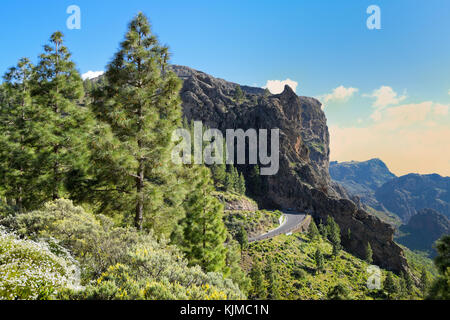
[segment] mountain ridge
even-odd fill
[[[183,81],[183,87],[180,93],[184,116],[190,121],[202,121],[207,127],[220,129],[223,133],[226,129],[239,128],[246,130],[250,128],[259,129],[280,128],[280,169],[277,175],[265,177],[266,191],[264,195],[265,206],[269,205],[287,208],[294,208],[299,211],[311,213],[316,221],[325,221],[328,215],[332,215],[341,228],[342,243],[348,251],[360,257],[364,257],[367,243],[371,244],[375,263],[387,269],[399,272],[409,270],[402,250],[393,240],[394,232],[393,228],[360,208],[352,201],[346,198],[333,183],[329,174],[329,134],[325,115],[318,100],[310,97],[297,96],[289,86],[285,87],[283,92],[276,95],[268,94],[264,89],[241,86],[244,96],[242,101],[235,101],[233,97],[237,84],[213,77],[203,72],[186,67],[173,65],[172,69]],[[250,166],[238,166],[239,170],[248,176]]]

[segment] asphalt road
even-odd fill
[[[261,241],[262,240],[272,238],[281,234],[285,234],[291,232],[305,219],[306,216],[307,215],[299,212],[289,211],[283,211],[285,219],[283,224],[279,227],[265,234],[260,235],[249,239],[249,242]]]

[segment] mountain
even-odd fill
[[[346,198],[340,187],[333,183],[329,174],[329,134],[325,115],[318,100],[308,97],[297,96],[290,87],[286,86],[281,94],[273,95],[260,88],[241,86],[243,93],[242,99],[235,99],[236,89],[238,85],[183,66],[172,66],[173,70],[184,82],[181,94],[184,116],[189,120],[202,121],[205,126],[219,129],[223,133],[228,129],[280,129],[279,171],[275,175],[263,177],[265,189],[264,196],[258,199],[262,207],[294,208],[299,211],[310,212],[317,221],[324,220],[331,214],[342,230],[342,243],[347,250],[359,257],[364,257],[368,242],[372,246],[374,262],[384,268],[398,272],[408,270],[407,263],[402,249],[393,240],[394,228],[360,208],[352,201]],[[241,165],[237,168],[248,177],[252,166]]]
[[[396,214],[406,222],[420,210],[426,208],[431,208],[443,214],[447,217],[450,217],[450,177],[443,177],[437,174],[424,175],[414,174],[409,174],[389,181],[376,190],[375,195],[377,201],[383,205],[388,210]]]
[[[400,227],[401,235],[395,240],[413,250],[427,251],[432,252],[432,256],[436,254],[435,250],[432,247],[433,243],[445,234],[450,234],[450,220],[444,215],[432,209],[421,209],[417,214],[413,215],[407,224]]]
[[[379,159],[372,159],[367,161],[361,162],[353,161],[340,163],[335,161],[331,162],[329,169],[331,178],[340,184],[352,195],[357,195],[363,203],[377,210],[386,211],[382,204],[377,201],[375,197],[375,191],[385,183],[397,177],[391,172],[389,170],[385,163]]]

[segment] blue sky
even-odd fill
[[[249,85],[264,86],[270,80],[291,80],[297,83],[297,94],[318,97],[324,103],[332,138],[332,158],[338,160],[365,160],[374,156],[380,157],[398,174],[410,172],[450,174],[450,150],[448,139],[450,94],[450,0],[405,0],[303,1],[297,0],[265,1],[261,0],[175,1],[131,0],[126,1],[84,0],[3,1],[0,13],[0,36],[2,43],[0,54],[0,74],[4,72],[22,56],[29,56],[34,62],[52,32],[59,29],[66,34],[66,42],[81,73],[103,70],[112,57],[123,37],[128,21],[139,11],[146,13],[152,22],[153,30],[162,42],[170,46],[174,63],[189,66],[228,80]],[[81,10],[81,30],[68,30],[66,26],[67,15],[66,10],[69,5],[78,5]],[[381,8],[381,30],[370,30],[366,27],[367,7],[374,4]],[[429,143],[434,135],[448,134],[447,139]],[[355,135],[360,136],[358,141],[353,139]]]

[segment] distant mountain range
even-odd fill
[[[343,162],[339,163],[335,161],[330,163],[329,171],[332,179],[342,185],[352,195],[358,196],[363,204],[365,204],[377,210],[383,211],[387,211],[381,203],[375,198],[375,191],[385,183],[397,177],[389,170],[385,163],[379,159],[374,159],[362,162],[353,161],[349,162]]]
[[[350,195],[359,197],[363,205],[375,209],[374,211],[383,212],[390,216],[394,214],[400,218],[404,225],[399,228],[399,236],[396,240],[414,250],[420,250],[431,251],[432,244],[441,236],[449,233],[450,201],[450,177],[443,177],[437,174],[422,175],[418,174],[409,174],[399,177],[390,172],[387,166],[379,159],[373,159],[362,162],[330,162],[330,175],[333,180],[344,187]]]
[[[450,221],[447,217],[433,209],[422,209],[417,214],[413,215],[407,224],[400,227],[400,235],[396,240],[396,241],[414,250],[429,251],[435,241],[439,239],[442,235],[450,233]],[[430,254],[433,256],[437,253],[433,249]]]

